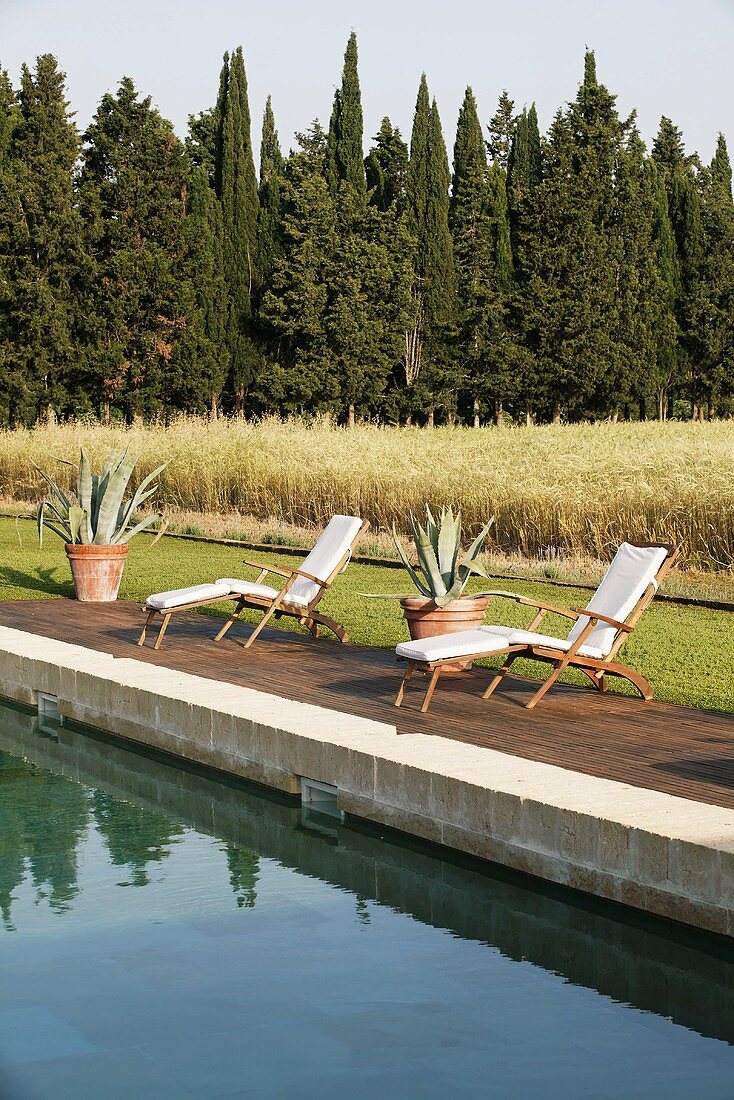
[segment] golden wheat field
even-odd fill
[[[35,500],[43,489],[30,461],[68,481],[69,469],[53,458],[75,459],[82,444],[98,462],[114,444],[127,443],[143,452],[140,475],[161,462],[171,460],[160,480],[159,505],[196,512],[239,513],[301,527],[320,524],[334,512],[353,512],[369,519],[373,528],[406,530],[410,513],[448,503],[460,508],[467,529],[476,530],[494,514],[493,540],[501,549],[537,557],[566,551],[606,559],[620,541],[663,539],[679,543],[687,563],[703,568],[730,569],[734,557],[734,422],[648,423],[475,429],[448,427],[432,429],[361,426],[350,432],[327,423],[218,421],[183,418],[168,426],[149,425],[127,429],[80,423],[0,433],[0,492],[7,500]]]

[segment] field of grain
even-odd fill
[[[319,525],[334,512],[355,512],[369,519],[374,528],[387,529],[394,522],[405,532],[410,514],[448,502],[461,509],[466,527],[474,531],[494,514],[493,538],[500,549],[538,558],[580,553],[605,560],[622,539],[674,541],[681,546],[685,561],[700,568],[729,569],[734,559],[734,423],[644,423],[496,429],[359,427],[351,432],[330,425],[266,420],[258,423],[181,419],[169,426],[144,426],[125,429],[83,423],[0,433],[0,495],[9,500],[37,499],[43,488],[30,460],[66,479],[69,469],[53,458],[76,459],[80,443],[99,461],[113,445],[125,442],[142,451],[141,475],[161,461],[171,460],[161,479],[160,505],[193,512],[247,515],[297,527]]]

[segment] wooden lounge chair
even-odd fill
[[[343,626],[317,610],[318,603],[339,574],[345,570],[351,558],[354,547],[370,525],[358,517],[335,515],[328,523],[314,547],[298,568],[279,567],[246,560],[245,564],[260,571],[254,581],[220,577],[215,583],[154,594],[148,598],[143,609],[148,614],[137,645],[144,645],[148,628],[156,617],[162,619],[155,646],[159,649],[172,616],[179,612],[227,600],[235,602],[235,610],[216,636],[215,641],[221,640],[247,607],[264,611],[263,617],[243,644],[245,649],[251,646],[271,617],[290,616],[308,628],[313,636],[317,638],[320,626],[327,627],[344,645],[350,641]],[[269,573],[285,578],[285,583],[279,590],[262,582]]]
[[[615,676],[631,681],[646,702],[652,699],[652,689],[641,673],[617,661],[617,654],[656,592],[660,582],[672,565],[677,553],[675,547],[665,544],[642,544],[627,542],[620,546],[603,579],[585,609],[566,610],[508,592],[493,592],[492,596],[505,597],[536,609],[536,614],[527,630],[491,625],[442,637],[402,643],[395,649],[398,659],[407,662],[407,668],[395,701],[396,707],[401,705],[407,683],[416,669],[431,674],[421,709],[427,711],[442,670],[465,663],[468,657],[476,659],[506,652],[507,658],[483,694],[485,699],[491,695],[519,656],[553,664],[553,671],[526,705],[532,710],[566,668],[577,668],[585,674],[599,691],[607,690],[606,676]],[[548,612],[572,619],[574,624],[566,638],[562,639],[537,632],[542,620]]]

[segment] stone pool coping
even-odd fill
[[[0,692],[15,701],[36,706],[38,691],[56,696],[61,715],[147,746],[291,793],[299,793],[301,776],[337,787],[341,810],[469,854],[654,914],[728,936],[734,936],[734,810],[697,802],[456,741],[420,734],[398,734],[395,726],[299,702],[0,626]]]

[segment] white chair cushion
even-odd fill
[[[487,625],[479,628],[480,631],[500,638],[510,645],[544,646],[566,652],[571,646],[572,642],[569,638],[565,640],[535,632],[520,629]],[[582,656],[599,658],[603,656],[602,651],[596,647],[583,644],[577,652]]]
[[[400,643],[396,648],[396,654],[409,660],[422,661],[433,661],[473,655],[481,656],[505,650],[508,644],[505,638],[490,635],[478,629],[474,629],[425,639]]]
[[[314,547],[299,567],[323,582],[327,581],[344,556],[351,548],[352,543],[362,525],[360,517],[336,515],[331,518]],[[299,576],[288,593],[290,602],[307,604],[319,593],[320,585]]]
[[[147,606],[160,610],[166,610],[190,603],[202,601],[209,599],[217,599],[228,595],[230,590],[228,584],[222,580],[215,583],[205,583],[181,589],[154,594],[148,597],[146,601]]]
[[[667,555],[666,547],[637,547],[627,543],[622,543],[598,588],[586,605],[588,610],[602,613],[622,622],[630,615],[661,567]],[[607,624],[597,623],[585,643],[598,649],[604,657],[609,653],[617,635],[617,629]],[[567,637],[569,643],[575,640],[588,623],[588,617],[582,616],[573,626]]]
[[[267,585],[234,578],[221,578],[217,583],[227,585],[229,590],[235,595],[262,597],[269,600],[275,599],[279,590]],[[307,606],[309,601],[289,590],[287,599],[283,599],[283,607],[290,606],[301,609]]]

